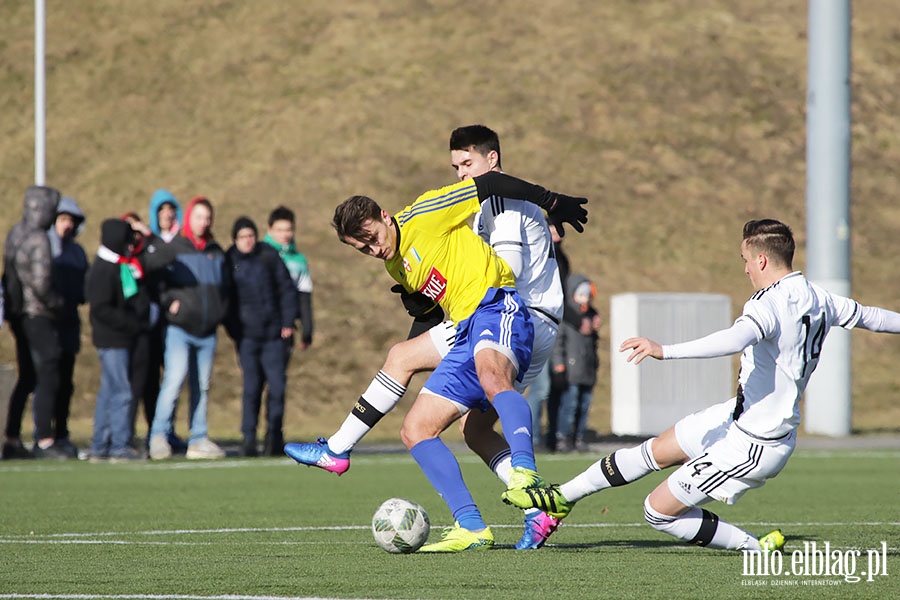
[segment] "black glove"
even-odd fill
[[[391,292],[399,294],[402,302],[409,315],[415,318],[420,318],[432,312],[438,305],[432,300],[420,292],[409,293],[401,284],[392,285]]]
[[[563,391],[569,387],[568,385],[567,372],[562,370],[561,372],[553,370],[551,373],[551,389],[558,391]]]
[[[587,222],[587,209],[583,206],[588,202],[587,198],[566,196],[566,195],[556,193],[552,203],[547,209],[549,224],[555,227],[560,237],[565,235],[563,227],[563,223],[569,223],[577,232],[581,233],[584,229],[583,224]]]

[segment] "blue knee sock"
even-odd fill
[[[532,419],[530,409],[524,397],[513,389],[495,394],[493,401],[493,405],[499,417],[505,439],[510,446],[512,466],[536,470],[532,436]]]
[[[431,438],[420,442],[410,449],[410,453],[419,465],[431,484],[444,500],[452,512],[454,518],[463,528],[475,531],[484,529],[486,525],[472,497],[463,480],[458,462],[453,454],[445,444],[438,438]]]

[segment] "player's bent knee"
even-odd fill
[[[678,517],[663,514],[654,509],[650,502],[650,494],[644,499],[644,516],[645,520],[650,526],[659,531],[670,533],[671,525],[676,521]]]

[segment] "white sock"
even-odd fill
[[[367,389],[359,399],[342,425],[328,440],[328,447],[331,452],[339,454],[351,450],[371,429],[380,419],[397,405],[405,392],[407,388],[380,370]]]
[[[500,452],[492,458],[489,465],[491,469],[500,480],[508,487],[510,478],[510,472],[512,467],[511,460],[511,450],[507,449]],[[524,509],[524,514],[529,515],[540,511],[534,508]]]
[[[569,502],[575,502],[588,495],[610,487],[624,485],[641,478],[651,472],[660,470],[651,452],[651,443],[654,438],[650,438],[637,447],[618,450],[596,462],[576,477],[560,486],[560,492]]]
[[[492,458],[489,465],[491,469],[495,474],[504,484],[508,486],[510,479],[510,472],[512,467],[511,460],[511,451],[508,449],[500,452]]]
[[[665,515],[654,510],[650,505],[648,496],[644,503],[645,520],[654,528],[689,543],[714,549],[747,550],[759,549],[758,540],[747,532],[720,519],[717,515],[699,507],[693,507],[683,514],[676,517]]]

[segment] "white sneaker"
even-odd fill
[[[158,434],[151,438],[149,446],[149,455],[152,460],[161,460],[171,458],[172,454],[172,449],[166,438],[166,436],[162,434]]]
[[[186,455],[186,459],[214,459],[225,458],[225,451],[208,438],[203,438],[200,440],[189,444]]]

